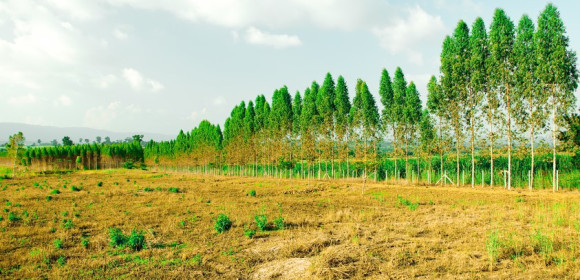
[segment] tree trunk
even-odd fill
[[[490,133],[490,144],[489,142],[490,148],[490,186],[493,187],[494,183],[493,179],[494,171],[494,164],[493,151],[493,147],[494,141],[493,143],[494,138],[493,125],[493,108],[492,110],[490,105],[489,113]]]
[[[556,118],[556,108],[555,91],[555,87],[556,86],[552,85],[552,129],[553,151],[553,174],[552,178],[553,186],[553,192],[557,191],[556,170],[557,159],[556,156],[556,147],[557,143],[556,134],[557,129]]]
[[[512,131],[511,130],[511,98],[509,98],[509,88],[507,88],[507,90],[506,94],[508,95],[507,102],[507,112],[508,124],[507,122],[508,130],[508,172],[507,177],[508,175],[507,181],[508,187],[507,185],[508,190],[511,190],[511,151],[512,147],[511,138]]]

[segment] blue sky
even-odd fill
[[[153,0],[97,0],[87,1],[47,0],[0,0],[0,121],[61,126],[81,126],[119,131],[142,131],[175,134],[181,129],[190,130],[203,119],[222,124],[234,105],[263,93],[269,100],[274,89],[287,85],[292,93],[303,90],[314,80],[321,83],[326,73],[344,76],[351,91],[358,77],[365,80],[376,97],[381,68],[385,68],[392,74],[398,65],[402,68],[408,81],[415,81],[425,102],[427,80],[439,70],[439,54],[444,36],[451,33],[461,18],[471,26],[476,16],[482,16],[488,28],[495,8],[503,8],[516,25],[523,14],[528,14],[535,20],[548,1],[513,1],[439,0],[434,1],[330,0],[291,0],[281,1],[259,0],[188,0],[163,1]],[[552,1],[558,7],[566,26],[571,48],[577,52],[580,48],[580,1]]]

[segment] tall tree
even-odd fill
[[[515,112],[516,122],[522,129],[522,133],[528,130],[531,150],[531,159],[529,189],[533,187],[534,182],[535,154],[534,156],[535,138],[535,133],[544,127],[546,120],[544,105],[547,101],[547,94],[543,91],[538,91],[537,66],[536,51],[534,39],[535,26],[532,20],[527,15],[523,15],[518,24],[516,38],[514,44],[515,77],[515,94],[517,98],[515,100]]]
[[[314,81],[311,88],[306,88],[304,92],[304,97],[301,115],[300,118],[301,141],[303,156],[309,163],[308,170],[307,170],[310,175],[310,169],[315,157],[316,147],[316,127],[318,116],[316,105],[316,101],[317,85]]]
[[[548,4],[538,19],[538,28],[535,39],[538,63],[538,74],[542,90],[547,90],[549,93],[550,109],[552,116],[551,124],[552,122],[553,158],[553,191],[557,191],[557,179],[556,175],[557,167],[556,155],[558,142],[557,141],[557,134],[564,115],[569,112],[575,102],[574,90],[578,87],[578,70],[576,66],[576,53],[569,49],[569,40],[566,34],[565,27],[560,17],[559,11],[554,5]]]
[[[443,93],[440,85],[435,76],[432,76],[427,86],[428,90],[428,99],[426,104],[429,112],[437,116],[438,120],[438,139],[436,149],[438,151],[440,159],[440,176],[443,176],[443,155],[445,148],[443,133],[443,123],[446,116],[447,111],[445,106]]]
[[[320,127],[319,132],[321,137],[322,147],[322,151],[324,155],[325,162],[334,159],[333,150],[333,139],[335,107],[334,108],[335,92],[335,83],[330,73],[327,73],[316,99],[316,105],[320,118]],[[325,174],[329,171],[325,168]],[[327,167],[326,162],[324,167]],[[332,161],[332,168],[334,167]]]
[[[421,102],[418,91],[414,83],[412,80],[406,90],[404,109],[403,111],[404,119],[405,156],[406,170],[408,170],[408,166],[409,144],[416,142],[417,128],[420,122],[422,113]],[[418,152],[419,147],[417,144],[416,149]]]
[[[502,104],[505,109],[506,118],[505,122],[507,133],[508,167],[507,174],[507,187],[511,190],[511,161],[512,139],[512,117],[514,109],[514,102],[515,96],[513,88],[514,80],[513,78],[514,66],[513,45],[514,41],[514,24],[502,9],[496,9],[494,15],[491,25],[489,39],[490,39],[491,69],[491,80],[493,88],[498,92],[501,98]]]
[[[487,89],[487,63],[489,55],[487,36],[485,25],[482,19],[478,17],[473,24],[471,34],[469,40],[470,55],[469,62],[470,75],[468,97],[468,119],[470,134],[471,156],[471,184],[473,189],[475,183],[475,150],[476,134],[480,124],[478,121],[481,108],[480,104]]]
[[[70,146],[74,145],[73,141],[71,140],[69,136],[64,136],[62,140],[63,146]]]
[[[420,138],[420,150],[422,154],[424,154],[428,162],[428,170],[429,174],[428,177],[430,182],[430,176],[432,167],[431,166],[431,155],[435,148],[435,143],[436,133],[433,126],[433,122],[429,113],[428,109],[424,109],[422,113],[420,122],[419,126]]]
[[[11,136],[9,136],[9,140],[6,146],[6,148],[8,152],[13,158],[13,172],[12,177],[15,177],[15,172],[16,166],[19,162],[19,150],[23,147],[25,139],[22,132],[19,132]]]
[[[347,171],[347,175],[349,171],[348,162],[348,115],[350,111],[351,105],[349,97],[348,88],[346,83],[343,77],[339,76],[337,80],[335,95],[334,105],[335,109],[334,113],[335,125],[335,130],[337,141],[337,145],[339,153],[339,160],[344,161],[346,158]],[[339,172],[342,172],[342,165],[340,165]]]
[[[395,137],[394,133],[395,123],[395,117],[393,114],[394,99],[393,84],[391,80],[390,76],[387,70],[383,68],[380,81],[379,90],[380,100],[383,107],[381,119],[382,129],[385,136],[389,134],[391,128],[393,132],[393,138]],[[392,142],[395,143],[395,140]]]
[[[392,90],[393,88],[393,102],[390,111],[390,122],[393,129],[394,163],[395,161],[395,175],[398,180],[399,174],[397,168],[397,157],[399,153],[400,146],[399,145],[403,136],[404,120],[404,112],[405,100],[407,85],[403,72],[398,66],[394,74]]]

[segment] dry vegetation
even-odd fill
[[[363,278],[547,278],[556,277],[579,278],[580,204],[577,191],[563,193],[516,191],[494,189],[368,184],[362,196],[360,181],[311,181],[218,177],[202,177],[179,173],[113,170],[34,176],[0,181],[1,216],[0,227],[0,278],[116,278],[122,276],[130,278],[296,279]],[[145,248],[139,251],[110,245],[109,228],[119,228],[128,235],[133,228],[145,236]],[[233,223],[230,230],[219,235],[214,228],[216,216],[226,214]],[[265,231],[259,231],[255,215],[266,215],[268,222]],[[284,218],[284,229],[276,229],[275,218]],[[244,234],[254,230],[255,234],[251,239]],[[248,194],[255,189],[256,197]]]

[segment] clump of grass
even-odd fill
[[[263,214],[259,215],[255,215],[255,217],[254,218],[257,226],[260,231],[265,231],[267,228],[267,216]]]
[[[201,265],[202,263],[202,258],[200,254],[196,254],[191,260],[191,262],[192,262],[197,265]]]
[[[109,244],[113,247],[123,248],[127,247],[135,251],[139,251],[145,248],[145,237],[141,231],[132,230],[130,235],[123,234],[122,230],[118,228],[109,228],[109,240],[110,238]],[[88,246],[88,240],[87,243]]]
[[[154,189],[147,187],[146,187],[142,190],[145,192],[150,192],[154,191]]]
[[[51,197],[50,195],[46,197],[47,202],[48,201],[51,201],[52,199],[52,195]]]
[[[14,212],[10,212],[8,216],[8,220],[12,222],[16,222],[18,221],[22,219],[17,215],[18,214]]]
[[[70,229],[74,228],[74,222],[73,224],[72,220],[68,219],[63,219],[63,223],[62,227],[65,229]]]
[[[253,229],[249,228],[245,227],[247,228],[244,228],[244,236],[245,236],[251,239],[256,233],[257,232]]]
[[[98,187],[102,187],[103,186],[103,182],[101,181],[100,180],[97,184]]]
[[[178,193],[180,192],[179,188],[175,187],[172,187],[168,188],[168,191],[174,193]]]
[[[284,218],[281,216],[279,216],[274,219],[274,227],[278,230],[284,230],[285,226]]]
[[[62,240],[58,239],[57,239],[53,241],[54,247],[58,249],[62,249],[63,245],[63,244]]]
[[[486,249],[490,258],[490,270],[493,270],[493,265],[497,260],[497,259],[501,245],[498,232],[497,231],[493,231],[488,234],[488,237],[486,241]]]
[[[553,242],[550,237],[545,234],[540,230],[538,229],[533,235],[532,233],[533,246],[534,250],[536,253],[540,253],[544,259],[544,260],[548,260],[549,256],[553,251]]]
[[[61,266],[64,266],[66,264],[67,260],[65,256],[61,256],[57,259],[57,263]]]
[[[72,191],[76,192],[81,191],[81,188],[73,185],[72,184],[71,189]]]
[[[253,189],[251,190],[247,193],[247,195],[252,197],[256,197],[256,190]]]
[[[54,189],[49,193],[56,195],[56,194],[60,194],[60,191],[58,189]]]
[[[219,214],[216,220],[216,222],[214,226],[214,229],[219,233],[223,233],[227,231],[231,228],[232,224],[232,223],[228,216],[222,213],[223,214]]]
[[[419,204],[418,203],[418,202],[413,203],[409,200],[405,199],[402,197],[398,195],[397,196],[398,204],[401,205],[407,206],[409,209],[413,211],[417,209]]]
[[[515,202],[518,203],[526,202],[525,201],[523,197],[516,197],[516,198]]]
[[[89,246],[90,242],[88,237],[85,237],[81,239],[81,244],[86,250]]]

